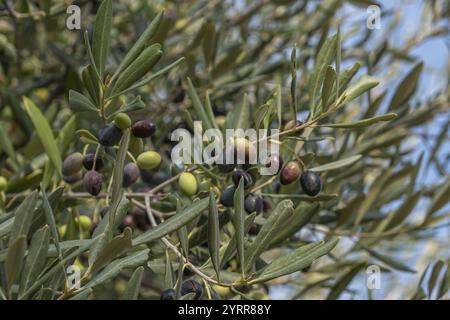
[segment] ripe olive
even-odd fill
[[[97,156],[97,158],[95,161],[95,169],[94,166],[94,162],[95,154],[93,153],[90,153],[86,154],[83,160],[83,165],[86,170],[92,170],[94,167],[94,170],[98,171],[102,169],[104,167],[104,163],[102,158],[99,156]]]
[[[200,299],[203,294],[203,288],[201,284],[194,280],[190,279],[183,282],[181,286],[181,296],[183,296],[190,293],[195,293],[195,295],[194,299],[196,300]]]
[[[102,186],[102,175],[99,173],[95,171],[91,170],[86,173],[83,180],[83,184],[85,191],[91,194],[92,195],[96,196],[100,193]]]
[[[237,187],[239,184],[241,177],[244,179],[244,189],[246,189],[250,188],[253,184],[253,180],[252,176],[248,173],[241,169],[238,169],[234,171],[232,176],[232,180],[235,186]]]
[[[67,183],[72,184],[77,182],[81,180],[83,177],[82,171],[78,171],[78,172],[70,176],[63,176],[63,180]]]
[[[122,233],[126,227],[132,228],[132,230],[135,226],[135,222],[133,216],[132,216],[129,214],[127,214],[123,219],[120,225],[119,224],[119,229]]]
[[[131,120],[129,116],[125,113],[120,113],[115,116],[114,121],[117,127],[118,127],[123,130],[124,130],[128,129],[131,125]]]
[[[228,207],[232,207],[234,202],[234,195],[236,188],[234,185],[232,185],[228,187],[221,193],[220,198],[220,203],[225,206]]]
[[[322,188],[322,184],[319,176],[317,173],[310,171],[306,171],[301,175],[300,180],[301,186],[306,195],[313,196],[315,196],[321,192]]]
[[[132,133],[135,137],[142,138],[146,138],[150,137],[154,134],[156,130],[156,126],[155,125],[151,120],[146,119],[138,121],[132,125]]]
[[[161,161],[161,157],[158,152],[152,151],[147,151],[140,154],[137,159],[137,163],[139,167],[139,168],[143,169],[148,170],[154,169],[160,165]]]
[[[250,213],[255,212],[258,214],[262,212],[263,208],[263,201],[261,197],[252,193],[249,193],[245,198],[244,203],[244,207],[247,213]]]
[[[175,298],[175,290],[171,288],[165,290],[161,293],[160,300],[174,300]]]
[[[196,194],[198,190],[198,185],[197,181],[195,177],[192,173],[187,172],[183,172],[180,176],[178,180],[178,183],[181,191],[187,196],[192,196]]]
[[[259,232],[259,227],[255,222],[251,223],[248,230],[248,234],[254,236],[256,236]]]
[[[286,166],[281,170],[280,177],[280,182],[282,185],[286,185],[291,183],[295,181],[299,177],[301,173],[301,169],[299,163],[295,161],[291,161],[286,164]]]
[[[228,173],[232,171],[233,171],[236,166],[235,162],[235,158],[232,158],[232,151],[226,148],[224,148],[221,155],[220,155],[222,162],[223,163],[217,163],[218,168],[220,172],[224,173]]]
[[[150,221],[148,217],[147,212],[143,209],[138,207],[134,207],[130,210],[129,214],[132,217],[136,227],[142,231],[144,231],[148,229],[150,225]]]
[[[65,158],[63,162],[62,168],[62,172],[63,176],[70,176],[74,175],[79,172],[82,168],[83,156],[81,153],[77,152],[72,154]]]
[[[98,135],[98,139],[101,145],[107,147],[111,147],[117,144],[120,140],[123,134],[122,130],[113,123],[111,123],[100,129]]]
[[[140,172],[139,169],[135,163],[129,163],[124,166],[123,183],[123,187],[126,188],[132,185],[138,180],[140,176]]]

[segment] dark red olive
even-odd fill
[[[83,184],[85,191],[92,195],[96,196],[100,193],[102,186],[102,175],[96,171],[91,170],[86,173],[83,180]]]
[[[102,219],[108,212],[110,208],[110,206],[106,206],[108,207],[105,207],[100,210],[100,215]]]
[[[129,163],[124,166],[123,183],[123,187],[126,188],[132,185],[138,180],[140,176],[140,172],[138,166],[134,163]]]
[[[94,162],[95,154],[93,153],[90,153],[86,154],[83,160],[83,165],[86,170],[92,170],[94,166]],[[104,167],[104,163],[102,158],[99,156],[97,156],[97,158],[95,161],[95,168],[94,170],[98,171],[102,169]]]
[[[129,215],[131,215],[136,226],[136,227],[142,231],[144,231],[148,229],[150,225],[150,221],[146,212],[143,208],[135,207],[130,210]]]
[[[263,198],[263,211],[266,212],[270,210],[271,208],[272,210],[272,204],[267,198]]]
[[[306,171],[301,175],[300,179],[300,182],[304,193],[310,196],[315,196],[321,192],[322,188],[322,184],[319,176],[317,173],[310,171]]]
[[[174,300],[175,298],[175,290],[171,288],[165,290],[161,293],[160,300]]]
[[[135,227],[135,222],[133,216],[132,216],[129,214],[127,214],[124,218],[119,226],[119,229],[122,233],[126,227],[128,227],[132,229]]]
[[[298,179],[301,173],[301,169],[299,163],[295,161],[291,161],[286,164],[286,166],[281,170],[280,177],[280,182],[282,185],[286,185],[291,183]]]
[[[119,143],[120,140],[123,134],[123,131],[113,123],[111,123],[100,129],[98,135],[98,139],[101,145],[107,147],[111,147]]]
[[[196,300],[200,299],[203,294],[203,288],[201,284],[194,280],[190,279],[183,282],[181,286],[181,296],[183,296],[190,293],[195,293],[195,295],[194,299]]]
[[[236,189],[237,188],[233,185],[228,187],[221,193],[220,198],[220,200],[221,204],[227,207],[232,207],[234,202],[234,194]]]
[[[248,230],[248,234],[254,236],[256,236],[259,232],[259,227],[255,222],[251,223]]]
[[[258,214],[262,212],[263,208],[263,201],[261,197],[257,195],[250,193],[245,198],[244,203],[244,207],[247,213],[250,213],[255,212]]]
[[[132,125],[132,133],[135,137],[142,138],[146,138],[150,137],[154,134],[156,130],[156,126],[155,125],[151,120],[146,119],[138,121]]]
[[[241,169],[238,169],[233,172],[232,179],[233,182],[236,187],[238,186],[241,178],[243,178],[244,184],[244,189],[246,189],[250,188],[253,184],[253,180],[252,176],[248,173]]]

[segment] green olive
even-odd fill
[[[161,157],[157,152],[153,151],[147,151],[142,153],[138,156],[137,161],[138,166],[142,169],[149,170],[157,168],[160,165],[161,161]]]
[[[80,217],[75,217],[75,221],[77,224],[79,223],[82,229],[85,231],[89,230],[92,225],[92,220],[89,216],[83,215],[78,216]]]
[[[2,191],[6,190],[7,186],[7,182],[6,178],[5,178],[1,176],[0,177],[0,191]]]
[[[127,114],[123,113],[120,113],[116,115],[114,119],[115,124],[121,129],[124,130],[128,129],[131,125],[131,120],[129,116]]]
[[[198,190],[198,186],[197,181],[194,175],[190,173],[186,172],[185,172],[180,175],[178,182],[181,190],[185,195],[190,196],[196,194]]]

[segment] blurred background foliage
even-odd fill
[[[316,143],[305,143],[300,156],[304,162],[319,165],[360,153],[365,158],[352,166],[322,174],[326,194],[339,194],[336,198],[323,202],[305,227],[280,247],[266,253],[268,259],[278,256],[300,242],[316,240],[332,235],[342,236],[339,246],[326,258],[313,265],[309,271],[279,278],[255,289],[255,297],[296,299],[325,298],[363,299],[368,298],[444,298],[450,285],[449,254],[450,181],[449,34],[449,1],[416,1],[324,0],[255,0],[249,1],[195,0],[165,1],[115,0],[111,40],[111,54],[106,69],[114,69],[150,21],[164,8],[165,16],[155,40],[163,45],[164,54],[158,65],[159,69],[182,57],[185,61],[167,75],[138,90],[146,109],[133,114],[134,119],[149,115],[157,124],[159,132],[153,143],[161,153],[171,149],[167,136],[176,125],[187,122],[192,103],[185,93],[187,76],[192,79],[199,93],[209,92],[217,124],[223,124],[227,114],[240,104],[245,92],[253,111],[262,105],[277,86],[281,85],[284,122],[291,119],[291,50],[297,46],[297,79],[298,119],[305,120],[311,103],[308,91],[308,81],[321,45],[341,27],[341,71],[348,70],[357,79],[364,74],[377,77],[381,83],[338,112],[324,123],[347,123],[390,112],[399,114],[395,120],[355,130],[319,127],[315,129],[315,137],[330,137]],[[7,203],[16,195],[39,186],[46,157],[32,124],[23,108],[21,96],[27,95],[40,107],[55,132],[59,132],[73,114],[67,102],[69,89],[83,91],[80,73],[87,61],[82,32],[66,28],[66,10],[69,4],[80,5],[82,28],[92,33],[93,21],[101,1],[1,0],[0,8],[0,173],[8,178]],[[129,274],[125,274],[96,292],[97,298],[117,298]],[[381,266],[381,290],[366,290],[367,265]],[[367,7],[372,4],[381,6],[381,29],[370,30],[366,27]],[[142,297],[150,297],[164,288],[150,273],[143,281]],[[91,117],[76,116],[76,128],[96,128]],[[62,157],[83,146],[75,136]],[[83,204],[92,210],[95,204]]]

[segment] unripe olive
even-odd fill
[[[78,172],[70,176],[63,176],[63,179],[66,183],[73,184],[81,180],[83,177],[82,171],[78,171]]]
[[[130,136],[129,146],[129,150],[133,155],[137,155],[143,152],[144,145],[142,139],[138,138],[134,136]]]
[[[196,300],[200,299],[203,294],[203,288],[201,284],[194,280],[190,279],[183,282],[181,286],[181,296],[183,296],[190,293],[195,293],[195,295],[194,299]]]
[[[123,187],[126,188],[132,185],[138,180],[140,176],[140,172],[139,169],[135,163],[129,163],[124,166],[123,183]]]
[[[58,233],[60,237],[60,238],[64,238],[65,235],[67,230],[67,225],[64,224],[64,225],[59,226],[58,229]]]
[[[197,181],[195,177],[192,173],[187,172],[183,172],[180,176],[178,180],[178,183],[181,191],[187,196],[192,196],[196,194],[198,190],[198,186]]]
[[[80,215],[80,216],[75,217],[75,222],[80,225],[83,230],[86,231],[90,229],[92,225],[92,219],[88,216],[84,215]]]
[[[83,184],[85,191],[91,194],[92,195],[96,196],[100,193],[102,186],[102,175],[96,171],[91,170],[86,173],[83,180]]]
[[[280,171],[283,165],[283,161],[280,155],[276,154],[271,154],[273,155],[270,155],[266,163],[266,167],[268,168],[272,168],[270,169],[273,170],[274,174],[278,174]]]
[[[0,191],[5,191],[7,187],[7,182],[6,178],[5,178],[2,176],[0,176]]]
[[[98,136],[98,140],[101,145],[107,147],[111,147],[117,144],[120,140],[123,134],[122,130],[117,126],[113,123],[111,123],[99,130]]]
[[[236,187],[238,186],[241,178],[243,178],[244,184],[244,189],[246,189],[250,188],[253,184],[253,180],[252,176],[248,173],[241,169],[238,169],[233,172],[232,179],[233,182]]]
[[[317,173],[310,171],[306,171],[301,175],[300,180],[301,186],[305,194],[309,195],[310,196],[315,196],[321,192],[322,188],[322,184],[319,176]]]
[[[142,138],[146,138],[150,137],[155,133],[156,129],[156,128],[155,124],[151,121],[147,119],[143,120],[140,120],[133,124],[132,129],[132,133],[135,137]]]
[[[174,300],[175,298],[175,290],[171,288],[165,290],[161,293],[160,300]]]
[[[74,175],[82,169],[83,156],[81,153],[77,152],[72,154],[65,158],[63,162],[62,168],[62,172],[63,176],[70,176]]]
[[[299,127],[303,125],[303,122],[299,120],[291,120],[285,125],[284,130],[289,130]],[[296,130],[295,129],[295,133],[301,135],[303,133],[304,129],[304,128]]]
[[[286,166],[281,170],[280,177],[280,182],[282,185],[286,185],[291,183],[298,179],[301,173],[301,169],[299,163],[295,161],[291,161],[286,164]]]
[[[115,116],[114,121],[117,127],[118,127],[123,130],[124,130],[128,129],[131,125],[131,120],[129,116],[125,113],[120,113]]]
[[[244,203],[244,207],[247,213],[251,213],[255,212],[258,214],[262,212],[263,208],[263,201],[261,197],[251,193],[245,197]]]
[[[226,207],[232,207],[234,203],[234,194],[236,190],[236,187],[233,185],[228,187],[221,193],[220,198],[220,203]]]
[[[86,170],[92,170],[94,166],[94,162],[95,154],[93,153],[90,153],[86,154],[83,160],[83,165]],[[94,170],[97,171],[101,170],[104,166],[104,164],[103,159],[99,156],[97,154],[97,158],[95,161],[95,166]]]
[[[138,166],[142,169],[149,170],[157,168],[160,165],[161,161],[161,157],[157,152],[153,151],[147,151],[142,153],[138,156],[137,161]]]

